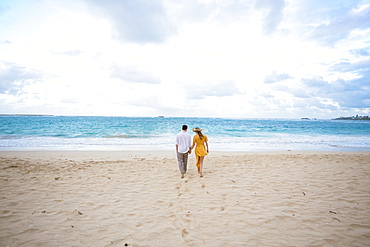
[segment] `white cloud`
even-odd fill
[[[131,1],[109,0],[102,1],[96,0],[86,0],[87,4],[95,8],[93,9],[104,18],[108,19],[112,24],[114,37],[118,38],[119,40],[143,44],[148,43],[160,43],[166,40],[167,36],[171,35],[171,26],[166,15],[166,12],[161,1],[157,0],[146,1],[144,0]],[[91,2],[94,6],[90,5]]]
[[[1,67],[0,68],[0,93],[16,94],[26,85],[37,80],[42,80],[42,74],[34,70],[14,64],[5,62],[0,63]]]
[[[265,78],[264,83],[268,84],[282,81],[286,81],[285,80],[293,78],[289,75],[285,73],[278,73],[275,71],[273,71],[270,75]]]
[[[256,7],[257,9],[262,11],[264,16],[262,24],[263,29],[265,34],[270,34],[274,32],[276,30],[283,18],[283,14],[284,8],[286,4],[284,0],[258,0],[260,1],[256,1]]]
[[[156,84],[160,83],[160,79],[157,77],[148,72],[143,71],[139,71],[137,67],[135,66],[121,67],[117,65],[113,65],[111,68],[111,77],[118,78],[128,82],[146,83],[151,84]]]
[[[223,81],[219,82],[198,82],[192,85],[186,89],[187,91],[187,98],[190,99],[204,99],[211,96],[218,97],[232,96],[237,94],[239,93],[239,89],[238,89],[233,81]]]

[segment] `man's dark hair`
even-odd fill
[[[182,128],[182,130],[187,130],[188,128],[188,126],[187,125],[183,125]]]

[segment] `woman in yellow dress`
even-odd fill
[[[202,129],[201,129],[197,127],[195,128],[193,128],[193,130],[196,134],[193,138],[193,144],[191,148],[192,151],[195,146],[196,166],[198,168],[198,172],[200,175],[200,177],[203,177],[203,173],[202,173],[204,157],[209,153],[208,141],[208,137],[202,133]]]

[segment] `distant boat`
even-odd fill
[[[158,116],[158,118],[164,118],[164,116]]]

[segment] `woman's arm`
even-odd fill
[[[190,149],[190,151],[194,148],[195,144],[194,140],[192,146]]]
[[[190,151],[194,148],[195,144],[195,135],[193,138],[193,141]]]
[[[208,154],[209,152],[208,141],[205,141],[207,152]]]

